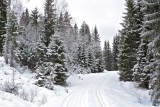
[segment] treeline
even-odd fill
[[[53,0],[46,0],[44,8],[44,15],[40,14],[36,7],[30,14],[27,8],[21,15],[19,11],[19,7],[21,7],[21,3],[16,1],[7,0],[0,0],[0,12],[3,16],[0,19],[0,26],[1,24],[0,31],[0,54],[5,56],[5,60],[7,64],[10,64],[10,66],[15,67],[18,63],[22,66],[26,66],[38,75],[36,75],[37,80],[36,85],[47,88],[52,89],[54,84],[61,85],[67,85],[66,82],[67,77],[72,73],[94,73],[103,72],[104,68],[103,67],[103,60],[101,48],[100,43],[100,39],[98,31],[96,25],[92,31],[86,22],[84,22],[79,29],[77,24],[72,25],[71,22],[73,23],[72,18],[68,11],[60,10],[57,9],[56,2]]]
[[[117,33],[117,35],[113,37],[112,49],[110,43],[110,42],[105,40],[104,42],[103,57],[103,62],[104,68],[108,71],[118,71],[118,61],[119,47],[120,41],[120,37]]]
[[[118,57],[119,75],[119,79],[122,81],[133,81],[137,83],[139,87],[146,88],[151,90],[151,99],[153,103],[154,106],[160,104],[160,1],[158,0],[126,0],[126,11],[123,18],[124,19],[122,24],[123,28],[119,33],[120,38],[119,53]]]

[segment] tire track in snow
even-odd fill
[[[88,107],[86,106],[87,104],[87,94],[88,96],[87,92],[88,94],[86,87],[85,89],[79,88],[77,90],[76,88],[73,92],[72,91],[70,95],[66,97],[63,101],[63,105],[62,103],[61,107],[85,107],[83,106]]]
[[[105,79],[105,77],[103,77],[98,84],[97,88],[96,89],[96,95],[98,99],[99,103],[101,106],[102,107],[108,107],[105,102],[104,98],[101,96],[103,96],[101,91],[102,89],[102,85]]]

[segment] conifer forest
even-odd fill
[[[125,0],[123,18],[122,22],[120,24],[122,28],[115,32],[115,36],[112,35],[113,41],[107,40],[102,41],[99,29],[95,22],[95,26],[89,26],[85,20],[79,26],[71,14],[66,5],[66,1],[56,3],[61,0],[44,0],[43,13],[36,6],[32,11],[22,5],[22,0],[0,0],[0,86],[0,107],[42,107],[69,107],[94,107],[120,107],[145,107],[160,106],[160,0]],[[14,100],[20,98],[23,105],[25,106],[16,105],[18,100],[14,102]],[[10,106],[5,101],[10,95]],[[43,90],[46,94],[42,95],[38,92]],[[129,91],[133,89],[142,91]],[[32,92],[27,91],[27,86],[31,91]],[[40,91],[32,91],[35,89]],[[28,102],[29,103],[23,102],[23,100]],[[59,101],[61,104],[57,105]],[[119,91],[115,91],[116,88]]]

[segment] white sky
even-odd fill
[[[104,40],[110,40],[110,44],[111,42],[112,44],[113,36],[115,36],[119,29],[121,29],[120,23],[122,22],[122,18],[125,6],[124,7],[125,0],[66,0],[68,4],[68,9],[71,14],[71,15],[78,25],[80,27],[83,21],[84,21],[88,24],[89,24],[91,30],[93,29],[96,24],[97,27],[100,35],[101,41],[102,46],[103,48]],[[39,11],[43,11],[44,1],[45,0],[30,0],[29,4],[27,4],[27,7],[32,10],[37,6],[39,10]]]

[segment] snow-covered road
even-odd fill
[[[0,89],[0,107],[154,107],[151,104],[150,97],[148,93],[150,91],[144,89],[136,88],[136,86],[131,82],[120,82],[118,79],[118,72],[114,71],[106,71],[103,73],[86,74],[84,75],[80,74],[76,75],[76,74],[70,76],[67,80],[68,83],[70,83],[68,87],[65,88],[60,86],[56,86],[55,85],[54,90],[49,90],[45,88],[41,87],[38,87],[32,83],[35,83],[34,74],[27,71],[23,74],[19,73],[16,69],[12,68],[5,64],[4,59],[3,57],[0,57],[0,84],[5,83],[6,80],[10,80],[12,77],[12,73],[14,69],[16,72],[15,77],[15,81],[18,83],[22,84],[22,85],[19,90],[20,94],[16,95],[2,91]],[[21,95],[23,95],[27,97],[25,101]],[[37,93],[33,95],[32,96],[33,92]],[[25,92],[21,94],[22,90]],[[33,98],[32,100],[30,99]]]
[[[151,107],[151,106],[147,101],[147,97],[143,96],[136,92],[136,89],[132,87],[125,87],[119,82],[117,72],[104,72],[106,73],[93,74],[85,75],[83,76],[83,80],[78,81],[78,82],[73,80],[75,79],[72,78],[68,81],[71,81],[72,84],[69,87],[69,93],[65,95],[61,95],[54,100],[47,102],[49,103],[44,106],[47,107]]]

